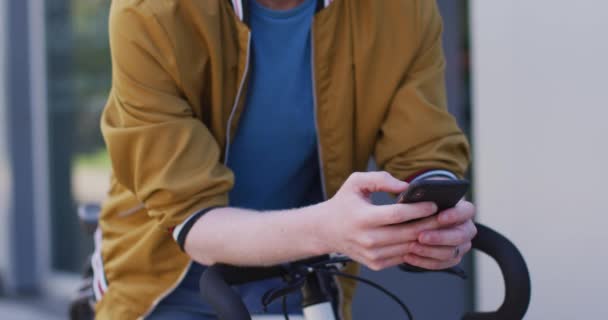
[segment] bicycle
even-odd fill
[[[289,285],[266,293],[262,298],[262,302],[265,306],[279,297],[283,298],[283,305],[286,294],[297,289],[301,290],[303,299],[302,306],[305,320],[336,320],[336,314],[327,291],[323,289],[322,278],[327,275],[340,276],[358,280],[373,286],[386,294],[399,304],[410,320],[413,319],[411,312],[404,303],[388,291],[368,280],[339,272],[339,265],[352,262],[349,258],[323,256],[292,263],[288,266],[278,266],[263,268],[246,268],[223,265],[215,265],[208,268],[201,277],[200,284],[202,298],[216,311],[219,320],[248,320],[252,319],[240,297],[230,286],[277,277],[285,278]],[[495,312],[469,312],[462,317],[463,320],[512,320],[523,319],[530,302],[531,291],[529,271],[523,257],[517,248],[506,238],[497,232],[481,224],[476,224],[478,233],[473,242],[473,248],[487,254],[497,262],[503,275],[505,286],[505,300]],[[462,276],[458,271],[450,269],[443,271]],[[402,268],[407,272],[412,268]],[[289,319],[289,315],[284,314],[285,319]]]
[[[336,320],[336,313],[324,280],[329,276],[341,276],[359,280],[380,290],[397,302],[410,319],[413,319],[411,312],[396,296],[371,281],[339,272],[340,268],[353,260],[343,256],[321,256],[281,266],[246,268],[223,265],[209,266],[200,278],[200,288],[202,297],[217,313],[219,320],[248,320],[252,319],[240,297],[230,286],[258,280],[280,277],[286,280],[289,285],[267,293],[261,301],[266,305],[279,298],[284,299],[288,293],[301,290],[303,299],[302,303],[304,318],[308,320]],[[503,275],[505,286],[505,300],[495,312],[471,312],[463,316],[462,320],[513,320],[522,319],[528,309],[531,294],[530,277],[526,262],[517,248],[506,238],[497,232],[481,224],[476,224],[478,232],[473,241],[473,248],[485,253],[497,262]],[[84,268],[82,284],[70,305],[70,320],[89,320],[94,318],[93,306],[92,271],[89,258]],[[91,236],[96,228],[100,209],[99,205],[92,204],[79,207],[79,219],[84,230]],[[465,274],[453,268],[444,271],[461,277]],[[401,267],[405,271],[424,271],[416,268]],[[284,318],[290,318],[285,313]]]

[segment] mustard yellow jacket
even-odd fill
[[[173,239],[170,231],[195,212],[213,206],[227,205],[229,191],[233,184],[233,173],[223,162],[242,113],[248,82],[250,31],[229,0],[114,0],[111,7],[110,32],[113,86],[100,124],[111,159],[113,171],[109,196],[103,207],[93,264],[95,271],[95,290],[99,300],[96,306],[97,319],[134,319],[144,317],[181,281],[191,261]],[[462,176],[468,164],[468,143],[447,110],[444,83],[444,61],[441,42],[442,23],[435,0],[336,0],[315,15],[312,28],[312,48],[316,120],[323,191],[330,198],[352,172],[365,170],[371,156],[381,168],[402,179],[426,169],[445,169]],[[344,318],[349,318],[354,286],[346,282],[341,285]]]

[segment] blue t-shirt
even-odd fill
[[[309,205],[323,200],[320,176],[315,125],[310,32],[316,4],[316,0],[306,0],[297,7],[286,11],[277,11],[266,8],[254,1],[250,2],[249,22],[252,32],[250,63],[250,80],[245,105],[234,140],[229,149],[228,165],[234,172],[235,184],[229,196],[230,206],[260,210],[287,209]],[[209,307],[203,304],[198,293],[198,281],[205,267],[194,263],[181,284],[159,304],[159,309],[178,307],[201,313],[210,312]],[[261,297],[268,289],[283,285],[282,281],[277,279],[240,286],[239,290],[251,313],[261,313]],[[299,293],[288,298],[288,309],[292,312],[301,313]],[[281,313],[280,302],[270,306],[269,312]]]
[[[250,25],[252,32],[252,55],[250,81],[244,109],[234,141],[230,146],[228,165],[234,172],[235,184],[229,196],[231,206],[263,210],[294,208],[317,202],[323,199],[319,179],[319,166],[315,125],[311,60],[310,27],[317,1],[307,0],[296,8],[286,11],[272,11],[251,0]]]

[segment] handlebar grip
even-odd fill
[[[200,290],[203,300],[208,303],[217,314],[218,319],[227,320],[251,320],[251,317],[246,307],[241,298],[227,283],[222,274],[221,265],[215,265],[207,268],[201,277],[199,285],[200,285]]]
[[[465,315],[462,320],[510,320],[523,319],[530,303],[531,293],[530,275],[525,260],[515,245],[502,235],[488,227],[481,224],[476,224],[478,232],[472,243],[473,248],[485,253],[494,259],[498,264],[502,273],[505,286],[505,298],[501,306],[494,312],[471,312]]]

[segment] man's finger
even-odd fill
[[[464,244],[460,246],[430,246],[421,244],[417,242],[413,242],[410,249],[412,253],[418,256],[443,261],[448,261],[460,257],[465,254],[470,250],[471,246],[470,242]]]
[[[401,257],[408,253],[411,247],[410,242],[402,242],[398,244],[389,245],[370,250],[364,254],[365,258],[371,261],[376,261],[376,262],[385,260],[397,257]]]
[[[406,224],[398,224],[394,225],[389,225],[375,228],[367,232],[360,240],[360,245],[370,248],[378,248],[396,245],[403,245],[410,242],[418,240],[419,233]]]
[[[404,223],[416,219],[427,217],[433,215],[437,210],[437,205],[431,202],[419,202],[421,203],[383,205],[375,206],[375,210],[368,215],[365,222],[369,225],[379,226]]]
[[[453,208],[448,209],[443,211],[438,214],[438,219],[439,223],[443,226],[449,226],[458,225],[470,220],[474,217],[475,213],[475,208],[473,204],[469,202],[462,200]]]
[[[449,268],[454,266],[460,263],[461,257],[451,259],[447,261],[442,261],[423,257],[413,254],[408,254],[403,257],[403,262],[408,264],[430,270],[439,270]]]
[[[421,244],[445,246],[456,246],[461,245],[472,240],[476,234],[477,230],[471,220],[461,225],[449,228],[436,230],[432,230],[421,232],[418,238],[418,240]]]
[[[427,216],[427,217],[415,222],[409,223],[386,223],[386,221],[379,226],[375,226],[375,229],[367,235],[370,238],[368,242],[373,242],[374,247],[388,246],[391,245],[414,241],[419,239],[420,233],[429,230],[436,230],[441,227],[436,218],[432,216]],[[371,224],[378,223],[375,219]]]
[[[356,192],[357,191],[367,195],[374,192],[380,192],[399,193],[404,191],[408,188],[408,183],[395,178],[387,172],[381,171],[377,171],[375,172],[357,172],[352,174],[347,181],[354,187]]]
[[[405,223],[391,224],[379,226],[374,226],[362,239],[361,243],[368,247],[373,247],[375,248],[407,243],[413,241],[417,241],[421,232],[428,230],[435,230],[441,227],[440,226],[435,217],[427,217],[413,223]],[[372,223],[376,223],[379,221],[375,221]]]
[[[403,257],[401,256],[397,256],[399,257],[393,257],[380,262],[376,264],[376,266],[378,269],[376,271],[392,267],[397,266],[403,263]]]

